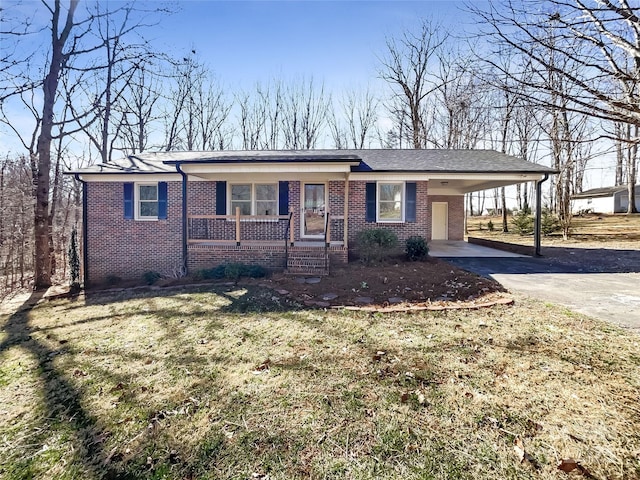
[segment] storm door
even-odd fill
[[[325,231],[326,201],[326,188],[325,184],[307,183],[303,187],[303,206],[302,236],[309,238],[324,238]]]

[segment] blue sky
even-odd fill
[[[459,31],[465,22],[461,1],[404,1],[259,1],[255,2],[185,1],[180,3],[181,11],[164,20],[155,38],[176,54],[195,48],[199,58],[209,66],[223,83],[249,88],[257,81],[276,77],[293,78],[313,76],[317,81],[323,81],[332,89],[375,82],[378,56],[384,53],[386,37],[398,36],[406,29],[415,28],[423,18],[434,18],[448,28]]]

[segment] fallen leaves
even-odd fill
[[[592,479],[596,478],[591,474],[587,468],[580,464],[580,462],[572,458],[568,458],[566,459],[562,459],[560,463],[557,468],[562,471],[568,474],[569,473],[577,470],[581,474],[587,478]]]
[[[271,361],[268,357],[262,363],[255,367],[254,372],[254,373],[258,374],[262,372],[267,371],[270,369]]]

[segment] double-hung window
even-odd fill
[[[136,211],[138,219],[158,219],[158,209],[159,205],[158,198],[158,183],[153,184],[137,184],[137,194],[136,196],[137,200]]]
[[[230,201],[231,213],[235,214],[236,208],[240,208],[241,215],[270,215],[268,216],[278,215],[278,184],[247,184],[234,184],[230,185]]]
[[[127,182],[123,183],[124,203],[123,207],[125,219],[146,220],[162,220],[167,219],[168,191],[168,187],[167,182],[162,181],[158,182]]]
[[[405,194],[403,182],[388,183],[378,182],[378,200],[377,205],[378,213],[377,217],[379,222],[404,222],[404,198]]]

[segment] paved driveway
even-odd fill
[[[522,293],[541,300],[564,305],[575,311],[629,328],[640,331],[640,250],[572,249],[549,248],[543,250],[543,258],[522,257],[518,258],[467,258],[461,257],[444,259],[462,268],[496,280],[511,291]],[[550,254],[545,256],[545,250]]]

